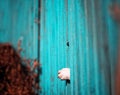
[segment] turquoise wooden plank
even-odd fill
[[[99,95],[98,88],[99,86],[96,81],[98,81],[94,78],[98,78],[94,76],[97,74],[94,74],[99,72],[95,71],[95,65],[96,67],[98,63],[97,60],[97,56],[95,55],[96,53],[96,49],[95,51],[96,47],[96,41],[95,43],[96,39],[96,32],[95,34],[96,29],[94,28],[96,24],[95,14],[94,5],[94,1],[89,1],[89,2],[86,0],[85,1],[85,7],[84,5],[85,9],[85,13],[86,19],[85,18],[86,23],[85,21],[86,27],[86,37],[87,45],[86,50],[87,48],[87,54],[86,58],[87,62],[87,74],[86,76],[88,77],[87,81],[88,89],[87,87],[88,91],[87,90],[88,94],[86,95]],[[100,89],[99,90],[100,92]]]
[[[41,51],[40,49],[41,56],[40,60],[43,65],[43,70],[42,81],[43,93],[41,94],[48,95],[102,95],[114,95],[114,85],[113,87],[114,81],[114,74],[116,59],[116,53],[115,48],[117,51],[118,35],[118,31],[115,22],[112,21],[112,18],[109,13],[109,5],[115,1],[110,0],[100,1],[102,0],[95,1],[97,0],[88,1],[90,0],[51,0],[45,0],[47,1],[42,0],[41,9]],[[70,67],[71,71],[71,83],[65,86],[63,81],[59,81],[56,77],[57,70],[58,70],[64,67]],[[65,46],[66,41],[69,42],[69,47]],[[54,77],[54,82],[50,80],[50,77]],[[52,46],[54,46],[54,52],[53,50],[51,54]],[[49,75],[47,71],[49,71],[51,75]],[[114,34],[113,30],[117,31]],[[63,37],[64,38],[59,38],[59,37]],[[66,86],[66,90],[64,87]],[[54,54],[55,52],[56,56]],[[65,43],[63,44],[60,43]],[[56,67],[54,68],[51,67]],[[48,79],[46,80],[43,79]],[[65,92],[63,93],[60,92]]]
[[[109,9],[106,7],[105,8],[105,9],[104,11],[106,20],[104,21],[108,24],[106,24],[108,31],[107,30],[108,38],[108,43],[109,51],[108,49],[109,55],[110,69],[111,69],[110,73],[111,81],[111,94],[114,95],[115,93],[114,92],[115,88],[114,90],[115,76],[115,72],[117,60],[118,45],[119,32],[118,25],[113,19],[110,15],[108,11],[105,11]],[[112,3],[114,4],[114,1],[112,0],[106,0],[105,6],[108,6]],[[119,0],[116,1],[118,2]]]
[[[38,14],[38,0],[0,0],[0,23],[1,21],[0,30],[0,43],[7,42],[11,43],[15,48],[16,50],[18,47],[18,43],[21,39],[21,46],[22,50],[21,54],[22,58],[33,59],[38,59],[38,25],[39,24],[35,23],[35,19],[39,18],[38,17],[37,12]]]
[[[35,23],[35,22],[38,18],[38,0],[0,0],[0,43],[8,42],[11,43],[17,50],[18,43],[21,39],[21,43],[22,53],[21,51],[22,58],[33,59],[38,59],[38,27],[38,23]]]
[[[36,0],[0,0],[0,20],[1,24],[0,27],[0,42],[10,42],[12,44],[17,48],[17,44],[19,40],[22,40],[22,42],[21,46],[23,50],[22,55],[23,57],[32,58],[34,59],[37,58],[37,50],[38,37],[37,24],[34,22],[37,17],[38,9],[37,10],[38,6],[37,5],[38,1]]]
[[[44,95],[65,95],[66,91],[65,93],[66,88],[65,81],[62,81],[57,78],[57,74],[60,69],[66,66],[66,60],[67,62],[66,55],[66,28],[63,27],[66,26],[66,22],[64,17],[65,17],[64,11],[65,6],[64,4],[64,0],[54,0],[51,2],[47,0],[42,0],[41,3],[41,29],[40,50],[40,54],[41,56],[40,61],[42,65],[42,69],[41,84],[42,89],[41,94]]]
[[[107,45],[108,44],[103,42],[107,41],[106,31],[104,30],[107,29],[103,26],[105,26],[103,22],[104,18],[103,20],[102,13],[101,9],[100,11],[97,10],[101,8],[101,2],[99,1],[100,2],[95,2],[94,5],[96,8],[95,12],[96,18],[95,16],[96,24],[97,25],[94,25],[95,30],[96,28],[96,32],[97,32],[95,36],[97,37],[96,39],[97,41],[96,46],[97,44],[98,59],[97,72],[96,70],[97,74],[96,75],[100,76],[98,77],[96,76],[97,79],[96,80],[99,86],[98,88],[96,85],[98,92],[99,90],[99,94],[105,95],[109,95],[110,94],[109,85],[105,84],[110,81],[105,79],[107,78],[105,77],[108,77],[109,73],[109,67],[105,67],[107,66],[105,65],[109,63],[107,62],[105,57],[106,57],[104,53],[108,54],[106,52],[105,50],[104,52],[104,47],[107,46]],[[106,71],[107,69],[108,71],[108,72]],[[99,79],[100,77],[100,81]]]
[[[71,81],[70,85],[71,83],[70,87],[71,87],[70,95],[74,95],[72,94],[75,93],[75,88],[78,87],[73,84],[75,84],[75,80],[74,82],[75,78],[73,78],[75,73],[73,73],[74,71],[73,67],[74,69],[74,65],[72,65],[77,63],[73,63],[75,58],[75,55],[73,51],[72,53],[73,49],[73,43],[75,40],[74,41],[75,37],[75,32],[74,34],[75,30],[75,18],[74,20],[75,16],[75,10],[74,5],[75,7],[75,2],[73,0],[69,0],[68,3],[68,39],[70,46],[69,45],[68,57],[69,61],[68,62],[70,65],[70,69],[72,70],[71,73],[72,76],[70,76],[72,81]],[[71,34],[74,33],[73,35]],[[72,55],[74,56],[71,56]]]

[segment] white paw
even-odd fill
[[[64,68],[58,71],[58,78],[59,78],[63,80],[70,80],[70,69],[68,68]]]

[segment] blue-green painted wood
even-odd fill
[[[21,54],[23,58],[32,59],[38,59],[38,23],[36,23],[38,19],[38,0],[0,0],[0,43],[2,43],[7,42],[12,44],[15,48],[16,49],[18,49],[18,41],[19,43],[21,39],[21,46],[22,50]]]
[[[117,54],[118,40],[118,28],[117,24],[112,18],[109,11],[109,7],[113,2],[114,4],[114,0],[59,0],[41,0],[41,26],[40,24],[41,30],[40,53],[41,57],[40,59],[42,66],[42,74],[41,79],[42,91],[41,95],[114,95],[114,79]],[[71,83],[66,85],[64,81],[60,81],[57,77],[57,71],[64,67],[69,67],[71,70]],[[66,42],[69,42],[70,46],[68,47],[66,46]],[[50,79],[52,78],[53,80]]]
[[[62,27],[67,26],[66,17],[66,11],[65,6],[67,8],[64,2],[64,0],[58,0],[60,1],[54,0],[51,2],[47,0],[42,0],[41,3],[41,37],[40,42],[41,46],[40,49],[40,54],[41,56],[40,61],[42,65],[42,73],[41,80],[42,94],[45,95],[65,95],[66,91],[66,86],[65,81],[62,81],[57,78],[58,70],[64,67],[66,67],[67,63],[67,54],[66,56],[67,48],[66,44],[67,38],[67,33],[66,35],[67,28],[64,28]]]
[[[38,19],[38,0],[0,0],[0,43],[7,43],[5,42],[11,43],[17,50],[18,46],[18,41],[19,43],[21,39],[21,46],[22,50],[21,54],[23,58],[32,59],[38,59],[38,23],[36,23]]]
[[[34,20],[38,18],[37,12],[38,14],[38,0],[0,0],[0,42],[10,42],[12,44],[17,48],[18,41],[21,40],[22,42],[21,46],[23,50],[22,55],[24,57],[28,58],[32,58],[34,59],[38,57],[38,29],[37,25]]]
[[[114,81],[116,61],[118,42],[118,26],[116,22],[111,18],[109,11],[109,5],[115,1],[113,0],[40,0],[40,25],[38,28],[37,20],[38,16],[38,0],[0,0],[0,42],[11,42],[17,49],[17,44],[19,40],[22,40],[22,46],[23,50],[22,55],[23,57],[32,58],[38,58],[38,55],[40,55],[40,61],[42,69],[41,76],[40,75],[41,80],[40,82],[41,90],[40,94],[43,95],[114,95]],[[65,81],[58,80],[57,76],[58,70],[59,70],[65,67],[69,67],[71,70],[71,83],[67,85]],[[40,42],[38,45],[38,31],[40,34]],[[65,44],[69,41],[69,47]],[[40,32],[39,28],[40,27]]]

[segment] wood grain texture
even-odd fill
[[[38,0],[0,0],[0,42],[9,42],[13,44],[17,49],[17,44],[20,39],[22,42],[21,46],[24,51],[20,54],[24,57],[31,58],[38,58],[39,54],[39,59],[42,66],[41,78],[40,85],[42,89],[40,93],[42,95],[114,95],[114,91],[115,71],[117,57],[118,37],[119,31],[117,23],[113,20],[109,12],[109,5],[115,1],[113,0],[40,0],[40,8],[38,8]],[[71,70],[71,80],[70,84],[66,84],[66,81],[62,81],[57,78],[57,74],[60,69],[68,66]],[[39,24],[38,18],[40,18],[40,22]],[[38,11],[41,13],[38,16]],[[67,44],[69,41],[69,47]]]
[[[41,42],[40,40],[41,45],[41,49],[40,51],[41,57],[40,59],[43,66],[42,68],[43,72],[41,79],[43,90],[43,95],[114,95],[114,84],[116,60],[117,56],[118,38],[118,28],[117,24],[113,19],[110,14],[109,9],[110,4],[115,2],[111,0],[91,0],[93,1],[87,0],[41,0]],[[57,71],[62,68],[64,68],[65,67],[70,67],[71,71],[71,83],[66,85],[64,81],[60,81],[57,77]],[[65,45],[68,41],[69,42],[69,46]],[[54,79],[54,81],[49,79]]]
[[[21,40],[21,46],[23,50],[22,52],[22,56],[29,58],[37,58],[37,50],[38,38],[37,23],[36,25],[35,20],[37,17],[37,7],[38,9],[37,2],[38,4],[37,0],[0,0],[0,32],[0,42],[10,42],[12,44],[17,48],[18,41]]]

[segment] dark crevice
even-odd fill
[[[38,54],[37,52],[38,55],[37,56],[39,57],[37,58],[39,63],[40,63],[40,18],[41,12],[40,14],[41,4],[41,0],[38,0],[38,19],[39,23],[37,23],[38,25]],[[41,70],[40,65],[37,70],[38,72],[38,76],[36,81],[40,86],[40,78]],[[37,95],[39,95],[39,91],[38,90]]]
[[[67,41],[66,45],[69,47],[69,42]]]

